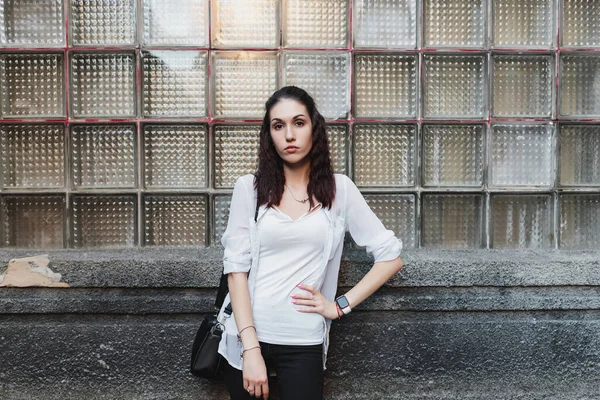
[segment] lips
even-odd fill
[[[285,151],[289,153],[293,153],[297,151],[298,149],[298,147],[294,146],[289,146],[285,148]]]

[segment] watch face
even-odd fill
[[[336,301],[340,308],[343,309],[347,307],[349,307],[349,303],[345,296],[341,296],[337,298]]]

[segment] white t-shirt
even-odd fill
[[[301,283],[320,289],[323,283],[326,265],[322,261],[329,221],[319,203],[302,216],[295,220],[276,208],[269,208],[256,226],[260,244],[260,251],[252,311],[258,339],[263,342],[284,345],[313,345],[322,343],[324,331],[326,327],[324,317],[316,313],[302,313],[295,309],[308,307],[294,304],[290,295],[297,293],[310,293],[295,286]]]

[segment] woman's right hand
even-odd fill
[[[244,352],[242,369],[243,375],[244,387],[252,397],[263,398],[267,400],[269,395],[269,390],[267,372],[265,363],[261,353],[260,348],[256,348]]]

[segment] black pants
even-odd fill
[[[305,346],[295,345],[277,345],[260,342],[262,355],[266,365],[268,375],[271,370],[276,371],[278,391],[280,400],[318,400],[323,399],[323,365],[322,344]],[[243,387],[243,372],[226,363],[224,378],[232,400],[256,400],[256,397],[250,395]]]

